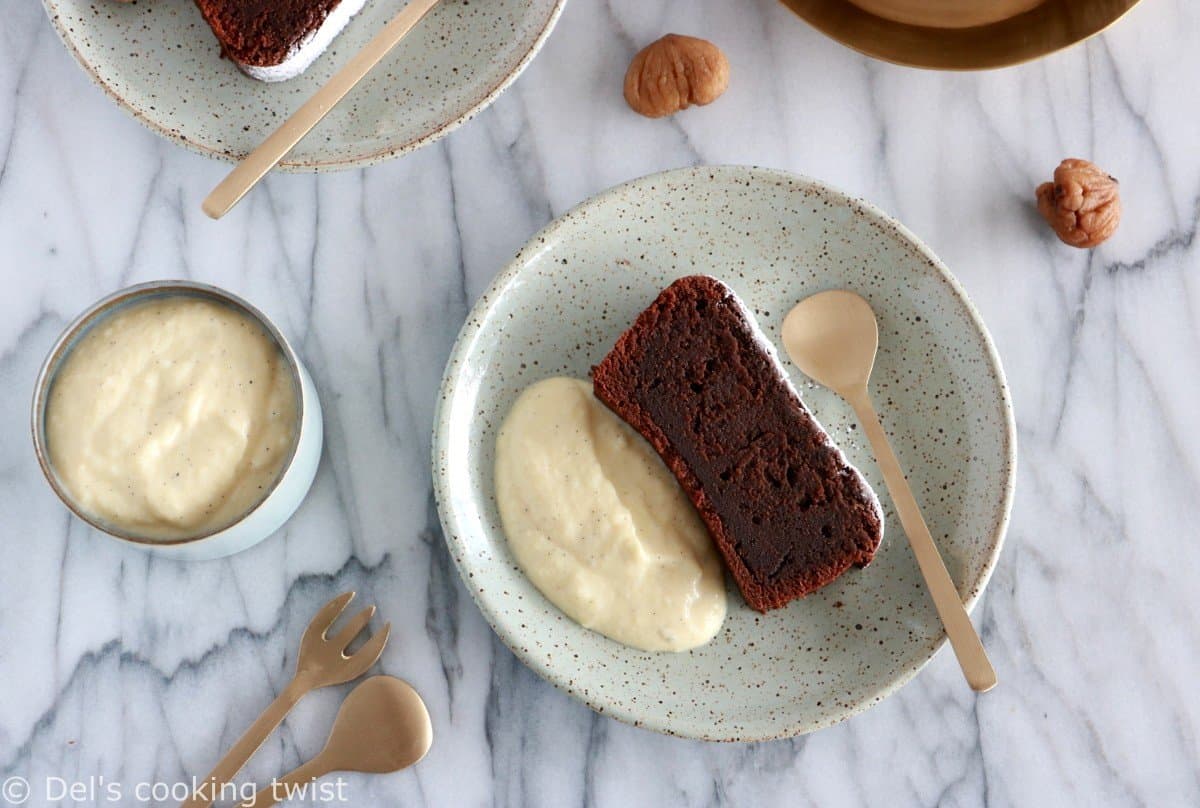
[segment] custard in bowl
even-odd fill
[[[245,548],[272,533],[297,508],[314,476],[321,443],[320,413],[312,383],[277,330],[258,311],[231,295],[199,284],[164,282],[133,287],[103,300],[78,319],[60,339],[43,368],[34,403],[34,446],[53,489],[78,516],[110,535],[150,549],[193,558],[216,557]]]

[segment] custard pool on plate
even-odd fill
[[[498,434],[495,471],[497,501],[510,548],[523,570],[546,597],[576,622],[627,645],[649,651],[682,651],[705,644],[719,632],[727,612],[724,573],[716,551],[696,511],[651,446],[595,397],[588,381],[561,377],[542,380],[522,392]]]

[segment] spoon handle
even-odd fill
[[[316,795],[315,781],[331,771],[319,755],[281,778],[273,780],[271,784],[261,789],[251,798],[240,804],[238,808],[266,808],[294,798],[313,799]]]
[[[196,791],[182,804],[180,808],[207,808],[212,805],[223,784],[230,782],[299,700],[310,690],[310,686],[293,679],[245,732],[205,778],[199,782]]]
[[[865,388],[847,398],[863,426],[935,606],[966,679],[973,690],[983,692],[995,686],[997,677],[977,632],[971,622],[953,581],[941,557]]]
[[[202,210],[212,218],[217,219],[226,213],[310,131],[389,52],[417,25],[440,0],[411,0],[408,4],[361,50],[304,104],[234,168],[202,203]]]

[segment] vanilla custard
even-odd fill
[[[518,398],[498,434],[495,471],[497,502],[509,545],[522,570],[546,597],[574,620],[619,642],[645,650],[681,651],[707,643],[719,630],[727,613],[723,569],[708,533],[689,500],[650,445],[593,396],[590,383],[570,378],[551,378],[531,386]]]
[[[298,395],[289,364],[276,343],[257,321],[227,305],[181,294],[135,303],[99,321],[69,352],[57,372],[49,394],[45,425],[50,464],[78,508],[123,532],[150,539],[171,539],[206,535],[232,524],[266,497],[290,457],[298,426]]]

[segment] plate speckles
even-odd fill
[[[944,642],[940,625],[874,462],[847,405],[787,366],[807,405],[879,492],[888,518],[884,541],[874,563],[781,610],[758,616],[730,586],[730,611],[722,632],[708,645],[683,654],[649,653],[624,647],[565,619],[527,581],[510,557],[492,497],[494,430],[521,389],[542,378],[561,374],[584,376],[663,287],[682,275],[704,271],[727,282],[753,310],[765,334],[778,345],[781,318],[800,298],[828,288],[850,288],[870,300],[880,321],[880,348],[871,390],[945,561],[969,606],[979,598],[998,556],[1008,519],[1015,477],[1015,427],[1000,362],[977,314],[952,276],[914,236],[877,210],[812,181],[776,171],[741,166],[675,170],[626,183],[584,203],[533,237],[471,311],[446,368],[434,433],[434,486],[451,554],[485,616],[508,646],[537,673],[604,714],[666,733],[716,740],[754,740],[794,735],[834,724],[877,703],[914,676]]]
[[[60,36],[90,77],[134,117],[159,134],[198,152],[230,160],[241,159],[308,98],[403,6],[396,0],[371,0],[302,77],[268,85],[243,75],[230,61],[221,58],[216,40],[191,0],[167,3],[160,0],[42,0]],[[296,170],[326,170],[367,165],[417,149],[456,129],[493,101],[524,69],[551,31],[566,0],[445,0],[290,153],[280,167]]]

